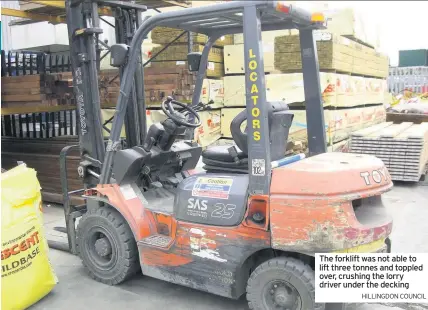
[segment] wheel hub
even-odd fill
[[[108,239],[109,238],[103,237],[101,238],[96,240],[95,243],[95,249],[98,255],[102,257],[104,257],[110,255],[112,252],[112,248],[111,244]]]
[[[299,296],[296,290],[288,286],[286,282],[280,281],[276,281],[272,283],[268,289],[268,303],[275,309],[293,310],[300,309],[298,305]]]
[[[287,309],[293,309],[292,307],[294,306],[295,302],[295,297],[291,294],[289,294],[285,287],[279,287],[274,290],[274,299],[275,303],[279,306],[284,307]]]

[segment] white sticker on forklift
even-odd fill
[[[220,199],[228,199],[231,188],[233,183],[233,179],[227,178],[219,178],[199,177],[196,181],[193,188],[192,192],[192,196],[199,197],[213,198]]]
[[[324,253],[315,255],[315,299],[317,303],[416,303],[421,304],[428,303],[428,286],[425,282],[428,278],[428,253],[416,253],[412,254],[404,253],[352,253],[341,254]]]
[[[263,159],[253,159],[252,162],[252,175],[259,176],[264,176],[265,174],[265,160]]]
[[[120,189],[125,200],[128,200],[136,198],[137,196],[134,190],[130,184],[126,184],[121,186],[120,185]]]

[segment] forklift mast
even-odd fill
[[[84,179],[85,187],[90,187],[99,183],[99,173],[104,159],[106,146],[104,140],[103,129],[109,131],[102,122],[98,77],[100,66],[100,61],[109,53],[111,48],[107,43],[100,40],[100,35],[104,32],[100,26],[100,18],[98,11],[100,6],[109,7],[115,18],[115,25],[105,22],[115,27],[116,44],[122,44],[129,45],[135,32],[142,24],[142,13],[148,9],[144,6],[135,4],[134,1],[70,0],[65,1],[74,88],[77,105],[79,144],[82,159],[79,173]],[[133,61],[133,76],[128,80],[130,84],[130,92],[127,96],[125,125],[126,137],[126,146],[131,147],[142,143],[146,131],[145,118],[145,107],[144,100],[142,56],[140,52]],[[119,67],[120,79],[123,74],[126,63]],[[105,55],[101,56],[101,45],[109,50]]]
[[[207,35],[209,39],[202,53],[192,104],[194,105],[199,101],[210,48],[215,41],[222,36],[230,34],[244,33],[244,47],[246,67],[246,98],[248,133],[249,167],[250,182],[249,187],[250,195],[258,194],[263,195],[268,194],[271,174],[269,130],[268,117],[269,112],[266,100],[265,79],[261,39],[261,32],[266,31],[296,28],[300,30],[300,38],[304,84],[309,151],[310,156],[326,152],[326,143],[324,118],[319,79],[319,67],[313,29],[325,29],[324,20],[316,19],[313,15],[291,5],[285,5],[280,1],[233,1],[231,2],[162,13],[145,20],[135,33],[128,49],[127,61],[129,65],[125,68],[121,77],[121,86],[112,127],[107,145],[99,182],[103,184],[110,183],[112,165],[115,152],[119,150],[120,144],[120,133],[122,126],[125,122],[128,106],[132,92],[134,77],[137,67],[137,63],[143,41],[152,29],[159,26],[181,29],[190,32],[201,33]]]

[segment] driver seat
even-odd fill
[[[248,148],[246,128],[244,133],[241,128],[242,123],[247,119],[247,111],[243,110],[232,121],[230,127],[232,135],[235,145],[216,146],[208,148],[202,152],[202,161],[204,164],[204,169],[210,172],[223,172],[248,173]],[[285,156],[289,132],[294,116],[287,104],[280,102],[266,102],[269,106],[268,119],[269,117],[269,135],[270,141],[271,161],[280,159]]]

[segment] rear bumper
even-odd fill
[[[361,245],[354,247],[341,250],[334,251],[333,253],[391,253],[391,241],[389,237],[385,237],[387,238],[376,240],[376,241]]]

